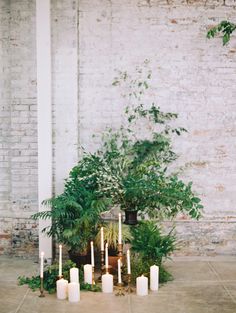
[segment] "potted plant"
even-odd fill
[[[86,154],[78,164],[70,171],[69,178],[66,180],[63,193],[50,199],[45,200],[43,203],[51,207],[50,211],[39,212],[33,215],[33,219],[52,219],[52,225],[43,230],[49,236],[55,238],[57,242],[65,244],[68,248],[69,255],[72,261],[82,264],[90,262],[88,252],[89,241],[94,239],[98,231],[98,226],[101,222],[100,217],[100,212],[107,210],[110,201],[107,199],[98,192],[97,180],[98,170],[102,165],[101,158],[94,154]]]
[[[115,270],[117,269],[118,253],[118,235],[119,231],[117,222],[110,222],[108,223],[103,223],[104,241],[109,244],[108,245],[109,255],[109,265],[111,265],[114,271]],[[126,225],[122,225],[122,238],[124,243],[126,243],[130,242],[131,238],[132,238],[129,227]],[[97,235],[95,241],[96,247],[100,248],[101,233],[101,229]]]

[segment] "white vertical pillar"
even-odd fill
[[[50,11],[50,0],[36,0],[36,33],[37,55],[37,86],[38,130],[38,195],[39,211],[47,209],[41,205],[42,200],[52,197],[52,116],[51,85],[51,34]],[[39,252],[44,251],[45,255],[45,258],[50,260],[52,257],[52,239],[41,233],[42,229],[46,226],[50,225],[50,221],[44,221],[40,220],[39,225]]]

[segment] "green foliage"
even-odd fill
[[[58,264],[54,264],[50,266],[44,271],[44,289],[50,293],[55,293],[56,291],[56,282],[58,275]],[[40,276],[38,275],[36,276],[28,277],[22,276],[18,277],[18,284],[21,285],[28,285],[28,287],[34,291],[40,288]],[[80,288],[81,290],[97,292],[97,291],[101,291],[101,289],[98,285],[92,286],[93,285],[83,283],[83,270],[81,269],[79,270],[80,282]],[[70,260],[63,264],[63,268],[62,270],[64,279],[68,280],[69,282],[69,274],[70,268],[77,266]]]
[[[86,251],[88,242],[93,239],[97,233],[100,220],[100,213],[106,210],[110,202],[98,191],[98,170],[102,165],[102,161],[99,156],[91,154],[86,154],[80,162],[71,171],[68,178],[65,183],[64,192],[57,196],[42,202],[46,205],[51,207],[50,211],[39,212],[33,215],[33,219],[52,219],[52,224],[50,227],[43,230],[49,236],[53,236],[58,242],[66,244],[71,250],[79,250],[81,253]]]
[[[133,237],[131,242],[132,246],[132,251],[139,254],[140,258],[145,262],[152,262],[152,264],[161,265],[163,258],[167,258],[170,253],[176,249],[176,237],[172,234],[173,230],[169,233],[167,235],[163,235],[160,228],[156,225],[154,221],[142,221],[136,226],[131,228],[131,233]]]
[[[226,45],[230,40],[232,34],[236,29],[236,24],[232,23],[228,21],[221,21],[219,24],[212,28],[207,32],[207,38],[213,38],[220,33],[224,34],[223,35],[222,39],[223,45]]]

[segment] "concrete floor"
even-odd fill
[[[25,286],[17,286],[17,277],[20,275],[29,275],[37,272],[37,265],[29,260],[11,259],[4,257],[0,257],[0,313],[73,313],[77,312],[86,313],[144,313],[157,313],[236,313],[236,257],[200,258],[175,258],[173,262],[168,262],[167,266],[169,270],[174,276],[175,280],[162,286],[158,293],[151,293],[145,297],[139,297],[135,295],[120,297],[113,295],[107,295],[100,293],[82,292],[81,297],[81,301],[77,304],[72,304],[67,301],[61,301],[57,300],[55,295],[48,295],[44,298],[38,298],[39,292],[33,292]]]

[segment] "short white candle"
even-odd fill
[[[150,267],[150,289],[153,291],[158,291],[159,285],[159,267],[155,265],[154,265]]]
[[[91,264],[88,264],[84,265],[84,283],[92,284],[92,266]]]
[[[59,277],[63,276],[62,275],[62,245],[59,245]]]
[[[71,268],[70,271],[70,282],[79,283],[79,269],[77,268]]]
[[[118,244],[122,244],[122,230],[121,217],[121,213],[119,213],[119,225],[118,240]]]
[[[57,299],[63,300],[67,298],[68,281],[63,279],[59,279],[59,281],[58,279],[56,283],[57,293]]]
[[[75,282],[72,282],[68,284],[68,298],[69,302],[79,302],[80,300],[80,284]]]
[[[144,296],[148,295],[148,278],[143,276],[143,275],[140,277],[136,278],[136,292],[138,296]]]
[[[40,269],[40,278],[43,278],[44,268],[44,252],[41,252],[41,256]]]
[[[108,270],[109,265],[108,260],[108,243],[106,243],[105,248],[105,266],[107,272]]]
[[[93,268],[94,266],[94,248],[93,241],[91,241],[90,245],[91,243],[91,264]]]
[[[127,274],[131,274],[131,270],[130,257],[130,251],[128,248],[127,253]]]
[[[107,273],[103,275],[102,276],[102,292],[105,293],[112,293],[113,291],[113,275],[112,275],[108,273]]]
[[[101,251],[104,251],[104,230],[102,226],[101,229]]]
[[[118,282],[119,284],[122,283],[121,274],[121,262],[119,258],[118,261]]]

